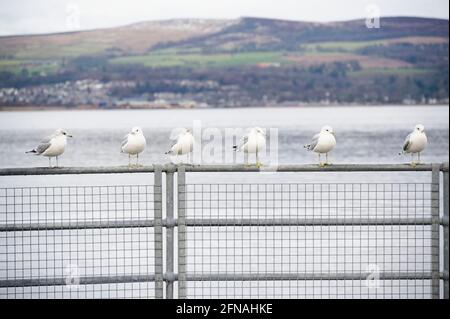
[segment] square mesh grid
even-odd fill
[[[387,183],[377,184],[355,183],[284,184],[186,184],[185,198],[186,234],[186,271],[187,275],[186,294],[187,298],[432,298],[432,238],[434,230],[431,225],[432,208],[430,183]],[[269,225],[275,220],[279,225]],[[413,278],[403,279],[404,274]]]
[[[155,294],[155,283],[149,278],[155,274],[154,239],[154,229],[150,227],[137,227],[141,223],[154,219],[154,186],[97,186],[9,188],[0,189],[0,224],[26,228],[12,231],[0,232],[0,281],[18,281],[23,283],[30,280],[47,281],[53,284],[41,286],[26,284],[16,287],[0,287],[0,298],[152,298]],[[90,284],[93,279],[103,278],[107,283]],[[88,278],[87,284],[78,284],[80,278]],[[123,283],[125,277],[134,277],[134,280]],[[85,226],[90,224],[103,225],[101,228]],[[131,221],[135,222],[135,227],[125,225]],[[53,228],[62,224],[66,226],[61,229]]]

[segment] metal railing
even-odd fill
[[[289,175],[288,180],[274,183],[258,182],[234,183],[190,183],[189,178],[201,173],[260,172],[256,167],[219,165],[209,166],[188,166],[158,165],[136,168],[26,168],[0,169],[0,176],[42,175],[115,174],[143,173],[153,175],[152,185],[130,185],[0,188],[0,298],[89,298],[93,297],[194,298],[448,298],[448,163],[413,166],[404,165],[334,165],[323,168],[313,165],[282,165],[277,167],[276,172],[305,173],[330,172],[431,172],[430,180],[424,182],[354,183],[296,183],[295,178],[303,174]]]

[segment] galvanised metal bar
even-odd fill
[[[187,165],[185,168],[186,172],[265,172],[263,171],[272,172],[421,172],[432,171],[433,166],[439,165],[441,171],[448,170],[448,165],[442,164],[426,164],[414,166],[407,164],[359,164],[337,165],[333,164],[325,167],[321,167],[317,165],[281,165],[273,167],[262,167],[259,170],[256,166],[236,165]]]
[[[432,219],[431,238],[431,268],[433,276],[432,281],[432,299],[439,299],[440,295],[440,279],[439,275],[440,265],[440,225],[439,221],[440,217],[440,197],[439,193],[440,189],[440,165],[433,164],[432,169],[431,192],[431,215]]]
[[[186,205],[186,201],[185,170],[183,166],[178,168],[177,177],[178,210],[178,218],[177,222],[178,230],[178,299],[186,299],[186,215],[186,210],[185,212]]]
[[[324,167],[320,167],[317,165],[281,165],[274,167],[263,167],[260,169],[255,166],[237,165],[185,165],[185,172],[262,172],[266,171],[283,172],[395,172],[407,172],[432,171],[433,166],[438,165],[441,171],[448,172],[449,168],[448,163],[442,164],[426,164],[414,166],[406,164],[350,164],[332,165]],[[0,176],[38,175],[55,175],[88,174],[114,174],[137,173],[153,173],[155,169],[154,165],[149,166],[135,167],[122,166],[118,167],[92,167],[42,168],[4,168],[0,169]],[[162,171],[172,173],[177,171],[178,166],[173,164],[167,164],[162,167]]]
[[[74,230],[97,229],[107,229],[130,228],[144,228],[155,227],[155,222],[152,218],[151,220],[143,220],[105,221],[94,221],[60,222],[36,223],[22,224],[19,225],[15,224],[6,224],[0,225],[0,232],[30,231],[43,231],[66,230]]]
[[[444,299],[449,299],[449,281],[448,277],[449,271],[449,223],[448,225],[449,219],[449,174],[448,170],[444,171],[443,178],[443,192],[444,200],[443,207],[444,205],[443,216],[444,221],[443,230],[443,260],[444,258],[443,265],[443,271],[447,276],[446,280],[444,277]]]
[[[79,285],[107,284],[124,283],[155,282],[155,275],[151,274],[145,275],[139,275],[117,276],[101,276],[79,277]],[[11,287],[27,287],[50,286],[64,286],[68,284],[67,278],[41,278],[37,279],[22,279],[0,280],[0,288]]]
[[[163,261],[163,237],[162,214],[162,170],[161,166],[156,166],[154,174],[154,227],[154,248],[155,270],[155,299],[164,299],[164,281],[163,274],[164,276]]]
[[[29,168],[4,168],[0,169],[0,176],[16,176],[39,175],[69,175],[92,174],[117,174],[140,173],[153,173],[156,167],[152,166],[130,167],[126,166],[114,167],[67,167],[51,168],[47,167]]]
[[[205,226],[217,226],[221,227],[232,226],[366,226],[389,225],[403,226],[410,225],[433,225],[433,218],[330,218],[324,218],[310,219],[306,218],[288,219],[189,219],[185,219],[180,221],[180,217],[169,222],[167,220],[156,217],[155,220],[123,221],[112,221],[102,222],[98,221],[90,222],[67,222],[35,223],[15,225],[16,224],[8,224],[0,225],[0,232],[33,231],[77,230],[92,229],[138,228],[160,227],[175,226],[181,227],[192,226],[200,227]],[[448,218],[440,218],[438,223],[442,226],[448,227]]]
[[[188,281],[269,281],[314,280],[367,280],[370,274],[371,273],[288,273],[282,274],[278,273],[246,274],[216,274],[213,273],[209,274],[187,274],[186,279]],[[379,272],[379,280],[429,280],[433,278],[434,274],[429,272],[424,273],[416,272]],[[444,274],[440,274],[440,278],[444,278]]]
[[[394,225],[398,226],[407,225],[433,225],[433,218],[319,218],[315,219],[309,218],[299,219],[186,219],[184,225],[193,227],[212,226],[224,227],[231,226],[366,226],[389,225]]]
[[[166,172],[166,220],[168,223],[166,226],[166,270],[165,274],[166,284],[166,299],[173,299],[173,287],[175,279],[174,272],[174,225],[175,227],[174,218],[174,172]]]
[[[186,281],[262,281],[319,280],[367,280],[369,273],[286,273],[282,274],[278,273],[248,274],[186,274]],[[105,284],[124,283],[155,282],[157,279],[155,275],[131,275],[127,276],[103,276],[79,277],[79,285]],[[0,280],[0,288],[15,287],[67,286],[67,278],[41,278],[39,279],[22,279]],[[382,272],[378,274],[380,280],[431,280],[434,275],[429,272],[424,273],[416,272]],[[439,279],[449,280],[447,276],[443,273],[439,273]],[[179,280],[179,275],[175,274],[172,280]]]

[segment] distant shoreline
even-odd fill
[[[131,110],[203,110],[226,109],[235,109],[258,108],[307,108],[330,107],[390,107],[388,106],[397,107],[411,107],[418,106],[425,107],[430,106],[449,107],[450,105],[441,103],[437,104],[355,104],[351,103],[347,104],[318,104],[281,105],[252,106],[240,107],[212,107],[202,108],[198,107],[186,108],[181,107],[139,108],[106,108],[86,106],[78,107],[48,106],[0,106],[0,112],[16,112],[39,111],[87,111],[91,110],[96,111],[108,111]]]

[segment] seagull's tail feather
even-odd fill
[[[37,151],[33,149],[34,150],[32,150],[25,152],[26,154],[33,153],[33,154],[37,154]]]
[[[311,145],[309,144],[305,145],[304,144],[304,148],[308,150],[311,150]]]
[[[233,146],[233,150],[236,151],[238,150],[238,146],[234,145],[236,146]]]

